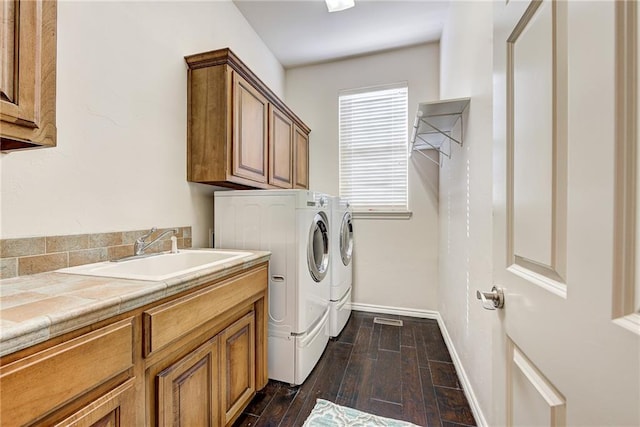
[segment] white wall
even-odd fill
[[[229,46],[277,95],[282,95],[284,87],[284,70],[231,1],[199,2],[63,2],[58,2],[57,112],[58,146],[53,148],[1,154],[1,238],[88,233],[173,226],[193,226],[193,246],[208,246],[208,231],[213,225],[212,187],[186,182],[186,103],[187,75],[183,56]]]
[[[442,99],[470,97],[471,103],[466,113],[463,147],[452,144],[452,160],[445,159],[440,174],[439,203],[440,209],[440,259],[439,310],[484,415],[491,417],[491,391],[492,378],[491,335],[493,323],[499,318],[497,312],[484,310],[475,295],[476,290],[490,291],[492,284],[492,2],[453,2],[444,29],[440,46],[440,95]]]
[[[410,207],[414,215],[408,220],[388,220],[356,219],[354,223],[354,275],[353,298],[355,303],[423,310],[437,310],[438,209],[437,204],[438,168],[427,159],[412,156],[409,169],[409,189]],[[287,70],[285,91],[287,104],[312,128],[310,143],[310,186],[312,190],[335,194],[339,193],[338,90],[407,81],[409,89],[409,115],[414,116],[418,102],[434,100],[438,98],[438,76],[439,50],[437,44],[428,44],[364,57],[291,69]]]

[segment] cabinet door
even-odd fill
[[[136,419],[136,412],[139,412],[135,402],[134,379],[131,379],[64,420],[56,424],[55,427],[116,427],[140,424]]]
[[[235,71],[233,77],[233,128],[231,168],[232,175],[261,183],[267,183],[268,152],[268,100]]]
[[[31,425],[39,416],[53,412],[67,403],[86,395],[92,390],[108,381],[131,371],[134,366],[134,328],[133,319],[129,318],[104,327],[7,364],[0,366],[0,388],[2,395],[0,403],[1,417],[0,424],[4,426],[11,425]],[[95,364],[99,360],[99,370]]]
[[[215,337],[157,375],[157,406],[158,414],[157,418],[159,426],[206,427],[219,425],[219,391],[218,387],[219,357],[218,338]]]
[[[0,40],[0,55],[2,59],[0,67],[0,88],[1,150],[6,150],[42,146],[56,146],[55,109],[56,57],[56,1],[15,0],[15,1],[3,1],[0,5],[0,30],[3,36]]]
[[[224,411],[224,425],[230,425],[241,412],[255,394],[255,322],[254,313],[251,312],[230,326],[221,333],[221,373],[222,407]]]
[[[276,107],[271,104],[269,106],[269,122],[270,126],[269,139],[269,184],[285,189],[292,188],[293,179],[292,166],[293,138],[293,123],[291,119]]]
[[[309,161],[308,157],[309,155],[309,139],[308,134],[302,131],[299,127],[295,126],[294,131],[294,188],[308,189],[309,183],[309,176],[308,178],[309,171],[308,167]]]

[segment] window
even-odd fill
[[[407,173],[408,163],[408,130],[407,83],[403,83],[362,89],[340,91],[339,97],[339,135],[340,157],[340,196],[349,200],[355,213],[387,213],[391,215],[395,213],[406,213],[408,209]]]

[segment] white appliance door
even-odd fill
[[[493,425],[522,426],[640,426],[640,324],[635,323],[638,307],[628,291],[623,312],[615,308],[621,288],[638,290],[635,281],[624,284],[617,272],[638,267],[634,256],[621,257],[630,231],[619,218],[636,218],[635,207],[625,203],[624,186],[638,186],[635,172],[625,178],[615,151],[635,147],[629,152],[636,154],[637,136],[627,138],[637,120],[637,71],[626,75],[625,56],[638,57],[636,31],[625,32],[626,26],[637,27],[638,19],[635,2],[527,1],[494,2],[494,284],[504,291],[504,308],[486,314],[497,316],[493,337]],[[489,283],[485,287],[485,307],[494,307]],[[631,44],[632,49],[623,49],[622,44]]]
[[[315,282],[321,282],[325,277],[329,269],[329,244],[330,240],[329,231],[329,222],[326,214],[322,211],[315,214],[309,230],[309,235],[307,249],[307,262],[311,276]]]
[[[327,215],[324,211],[320,211],[303,209],[298,216],[300,221],[300,236],[301,240],[299,248],[299,266],[296,287],[295,291],[297,295],[297,319],[294,331],[295,335],[307,333],[319,320],[327,310],[329,302],[331,278],[327,274],[329,270],[329,232]]]
[[[351,262],[353,249],[353,232],[352,217],[351,213],[347,211],[343,216],[340,227],[340,252],[341,260],[344,266],[348,266]]]

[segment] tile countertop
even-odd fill
[[[230,274],[244,270],[269,260],[270,252],[262,251],[237,251],[241,252],[252,252],[250,256],[212,267],[162,281],[145,281],[49,272],[0,280],[0,357],[99,321],[115,316]]]

